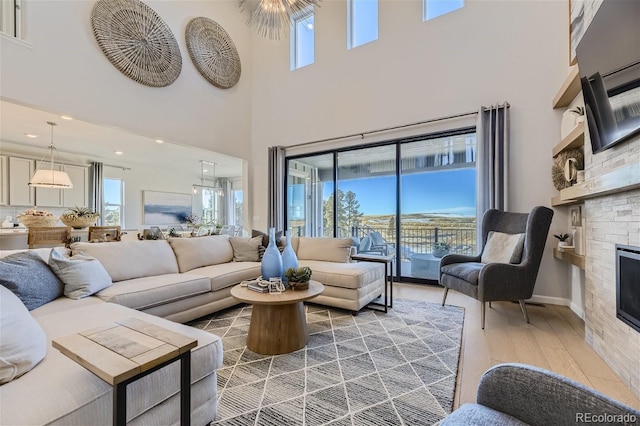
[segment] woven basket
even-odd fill
[[[44,216],[22,215],[18,215],[17,217],[20,222],[24,224],[27,228],[36,227],[54,227],[59,220],[59,216]]]
[[[97,220],[99,216],[90,215],[85,216],[75,217],[69,217],[61,216],[60,221],[67,226],[69,226],[75,229],[79,229],[86,228],[94,224]]]

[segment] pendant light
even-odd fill
[[[225,194],[222,188],[216,185],[216,178],[215,169],[216,163],[209,162],[204,160],[200,160],[201,166],[201,184],[193,184],[193,193],[197,194],[201,188],[204,191],[212,191],[213,195],[222,196]],[[205,165],[209,165],[213,166],[213,178],[205,177]],[[205,180],[211,182],[213,186],[205,184]]]
[[[47,124],[51,126],[51,142],[48,148],[50,157],[50,169],[42,168],[46,154],[38,164],[34,173],[29,182],[29,186],[50,188],[67,189],[73,188],[73,185],[68,175],[64,170],[64,166],[62,166],[63,170],[55,170],[54,155],[56,149],[53,142],[53,127],[57,125],[55,122],[47,122]]]

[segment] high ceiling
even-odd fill
[[[216,163],[215,172],[217,177],[235,178],[243,175],[243,160],[213,152],[191,147],[187,147],[165,142],[160,144],[153,138],[134,134],[122,129],[95,124],[73,119],[64,119],[62,115],[0,100],[0,140],[2,144],[2,152],[11,152],[41,158],[47,154],[47,148],[51,141],[51,126],[46,123],[50,121],[58,124],[53,129],[53,138],[57,153],[55,157],[67,162],[98,161],[111,165],[132,168],[138,165],[159,166],[165,169],[180,170],[197,178],[201,176],[201,160],[211,163]],[[208,169],[205,176],[211,176],[213,171]],[[116,151],[123,152],[119,156]]]

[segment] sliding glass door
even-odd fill
[[[439,259],[444,253],[474,253],[476,244],[475,226],[476,174],[475,169],[476,143],[474,129],[464,129],[446,134],[430,135],[310,155],[287,158],[287,227],[293,230],[293,235],[352,237],[358,251],[373,254],[392,254],[396,256],[395,280],[434,283],[438,278]]]

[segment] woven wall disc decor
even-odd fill
[[[187,25],[185,33],[187,49],[195,66],[205,79],[218,88],[226,89],[234,86],[239,80],[241,72],[240,59],[236,47],[227,32],[216,22],[208,18],[200,17],[191,20]]]
[[[91,23],[96,40],[109,61],[126,76],[144,85],[155,87],[162,87],[167,86],[174,82],[181,72],[182,62],[180,50],[176,40],[170,29],[154,10],[138,0],[100,0],[94,5],[91,15]]]

